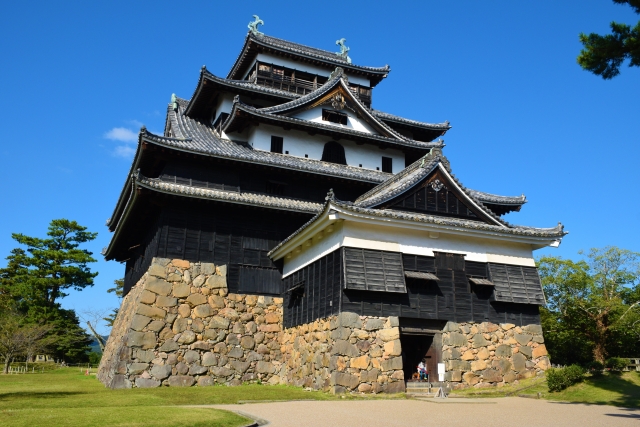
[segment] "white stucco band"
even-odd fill
[[[270,253],[270,257],[275,260],[284,258],[283,278],[342,247],[352,247],[387,251],[426,256],[433,256],[437,252],[457,253],[464,254],[467,261],[487,262],[534,267],[535,263],[533,256],[534,250],[551,245],[558,238],[516,235],[503,233],[496,227],[497,231],[462,228],[449,225],[444,225],[385,218],[343,210],[336,205],[330,204],[317,219]]]

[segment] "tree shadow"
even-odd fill
[[[0,393],[0,401],[5,400],[12,400],[26,398],[44,399],[57,398],[61,398],[81,394],[86,394],[81,392],[66,392],[60,391],[62,392],[16,392]]]
[[[605,400],[604,397],[598,400],[598,396],[592,396],[587,400],[582,401],[574,396],[569,403],[575,403],[609,405],[626,408],[640,408],[640,385],[635,383],[631,380],[625,378],[621,375],[611,374],[606,374],[601,376],[588,378],[584,381],[592,387],[610,392],[619,393],[618,397],[612,400]],[[638,375],[633,372],[632,375]],[[637,416],[633,415],[634,419]]]

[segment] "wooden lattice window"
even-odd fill
[[[322,109],[322,120],[331,122],[344,125],[347,125],[347,115],[338,111],[332,110]]]

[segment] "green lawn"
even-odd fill
[[[218,386],[208,387],[108,390],[93,376],[85,376],[76,368],[65,368],[54,371],[36,374],[0,375],[0,425],[37,427],[44,426],[165,426],[238,426],[246,424],[250,421],[230,412],[210,409],[174,407],[180,405],[226,404],[246,400],[285,400],[306,399],[323,400],[336,398],[328,394],[319,392],[307,392],[300,388],[284,386],[246,385],[235,387]]]
[[[467,397],[502,397],[508,394],[535,397],[540,393],[540,397],[549,400],[593,404],[603,404],[623,407],[640,408],[640,374],[636,372],[626,372],[622,374],[610,374],[606,373],[597,377],[588,376],[583,383],[578,384],[559,392],[549,393],[545,378],[526,380],[515,386],[493,389],[469,389],[453,392],[455,394]]]

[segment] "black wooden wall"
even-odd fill
[[[347,311],[370,316],[395,316],[407,318],[463,322],[474,322],[513,323],[517,325],[540,324],[538,305],[495,301],[492,287],[470,284],[469,277],[487,277],[487,264],[465,261],[462,255],[448,254],[438,254],[434,257],[403,255],[404,270],[434,273],[441,280],[437,281],[406,278],[407,293],[387,292],[375,292],[363,290],[345,289],[345,277],[343,268],[339,273],[335,263],[342,265],[345,248],[340,248],[283,280],[285,291],[304,281],[304,293],[296,295],[300,288],[285,294],[284,318],[286,327],[307,323],[337,312],[336,301],[340,304],[339,311]],[[332,265],[329,275],[315,275]],[[310,292],[309,282],[314,284],[314,291]],[[323,292],[327,293],[323,301]],[[332,306],[327,305],[332,300]]]
[[[268,209],[261,209],[225,203],[198,203],[177,197],[168,199],[157,220],[150,228],[149,237],[132,256],[128,262],[125,283],[126,292],[135,284],[148,268],[152,257],[184,259],[193,262],[209,262],[221,265],[227,265],[227,281],[230,292],[240,292],[249,294],[280,295],[282,291],[281,274],[277,267],[267,256],[268,251],[307,221],[312,215]]]

